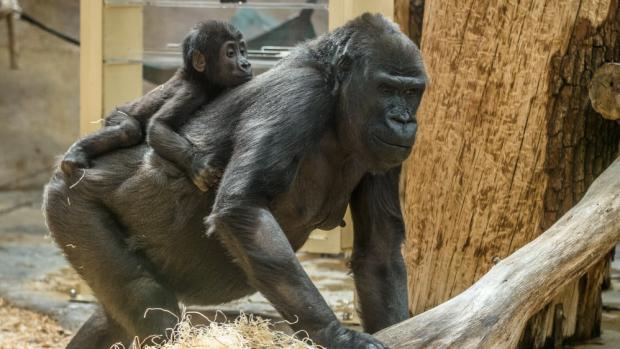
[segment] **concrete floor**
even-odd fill
[[[65,329],[72,331],[78,328],[93,309],[92,298],[77,275],[70,268],[49,236],[40,210],[41,204],[41,191],[0,191],[0,297],[14,305],[49,315],[56,319]],[[351,327],[357,328],[358,320],[354,310],[353,282],[342,257],[327,258],[308,254],[300,254],[299,257],[304,267],[330,305],[341,319]],[[603,301],[605,308],[603,314],[603,336],[581,345],[573,347],[583,349],[606,348],[620,348],[620,253],[612,266],[612,279],[613,289],[603,293]],[[277,317],[275,310],[261,295],[256,294],[237,301],[213,307],[197,308],[211,315],[216,309],[234,313],[240,310],[250,313],[257,313],[272,317]],[[73,298],[71,289],[77,291]]]

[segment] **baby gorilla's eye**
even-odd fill
[[[241,55],[245,56],[246,54],[246,50],[244,48],[240,48],[240,51]]]
[[[231,58],[234,57],[234,50],[230,49],[232,50],[228,50],[227,53],[227,57]]]

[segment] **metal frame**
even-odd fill
[[[134,5],[145,6],[188,8],[241,8],[266,9],[317,9],[326,10],[329,6],[325,4],[299,3],[297,2],[281,2],[275,1],[255,3],[222,3],[216,0],[132,0],[105,0],[105,5],[120,6]]]

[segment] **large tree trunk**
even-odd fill
[[[610,248],[620,241],[620,158],[596,180],[582,200],[543,234],[500,262],[471,287],[456,297],[424,313],[377,333],[376,337],[394,349],[433,348],[463,348],[488,349],[511,348],[516,346],[528,319],[559,293],[562,287],[576,280],[605,255]],[[557,306],[555,313],[561,316],[561,307]]]
[[[406,258],[409,270],[410,306],[413,313],[418,314],[458,294],[474,283],[496,263],[539,235],[577,202],[594,179],[613,159],[617,152],[620,129],[615,122],[602,119],[589,105],[587,86],[594,70],[605,62],[620,61],[620,12],[617,0],[526,1],[490,0],[446,1],[426,0],[421,44],[431,81],[419,112],[420,131],[414,151],[403,172],[407,233]],[[520,343],[524,347],[540,347],[551,338],[555,327],[556,337],[585,338],[599,334],[600,312],[600,290],[605,262],[601,260],[578,281],[568,285],[543,311],[533,316]]]

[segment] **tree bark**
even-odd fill
[[[558,295],[563,287],[577,280],[602,258],[620,239],[620,159],[618,159],[594,182],[582,200],[547,231],[496,265],[476,283],[458,296],[422,314],[379,332],[375,336],[393,349],[406,348],[515,348],[528,319]],[[557,304],[553,309],[554,317],[562,318],[563,306]],[[561,323],[556,323],[556,331],[563,328]]]
[[[620,63],[606,63],[595,72],[589,87],[589,95],[593,108],[604,117],[611,120],[620,120]]]
[[[431,81],[418,114],[420,129],[414,151],[403,170],[404,207],[407,229],[405,253],[409,271],[410,309],[416,315],[455,296],[474,283],[496,263],[538,236],[576,203],[594,179],[616,157],[620,132],[617,122],[602,119],[590,106],[587,87],[594,71],[605,62],[620,61],[620,12],[617,0],[558,0],[515,2],[506,0],[448,1],[426,0],[421,44]],[[600,290],[605,262],[601,260],[580,279],[567,286],[527,325],[521,347],[540,347],[553,341],[553,330],[561,328],[564,338],[583,339],[599,334],[600,312]],[[563,324],[555,324],[557,304],[561,304]]]

